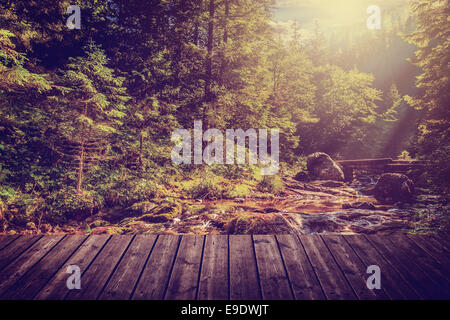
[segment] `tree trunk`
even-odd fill
[[[143,165],[143,135],[141,132],[140,137],[140,141],[139,162],[140,169],[142,169]]]
[[[226,63],[225,47],[228,41],[228,26],[229,6],[229,0],[225,0],[225,15],[223,24],[224,30],[223,40],[224,48],[221,53],[221,59],[220,74],[219,79],[222,86],[224,83],[224,75],[226,68]]]
[[[205,101],[207,106],[212,100],[211,88],[212,74],[212,62],[213,48],[214,26],[214,22],[215,4],[214,0],[209,0],[209,15],[208,30],[207,53],[206,62],[205,85],[204,89],[205,93]],[[205,106],[204,113],[204,123],[207,128],[207,121],[206,117],[207,111]]]
[[[85,146],[84,141],[81,145],[80,155],[79,160],[78,174],[77,183],[77,190],[76,188],[77,194],[80,194],[81,193],[83,178],[84,165],[85,151]]]
[[[77,181],[77,186],[76,191],[77,195],[81,194],[83,179],[83,175],[85,164],[86,142],[87,142],[89,138],[86,138],[86,134],[83,134],[80,151],[79,162],[78,171],[77,176],[78,174]],[[84,105],[83,111],[83,115],[87,117],[87,105]],[[86,129],[84,123],[83,125],[82,132],[86,133]],[[90,137],[90,133],[89,131],[89,135]]]

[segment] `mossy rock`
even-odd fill
[[[150,234],[159,233],[165,229],[165,228],[164,224],[160,223],[147,223],[144,221],[133,219],[123,219],[127,221],[122,221],[121,224],[121,229],[123,234]]]
[[[119,235],[123,234],[123,229],[119,227],[97,227],[93,229],[92,228],[91,234],[94,235],[100,235],[104,234],[113,235]]]
[[[154,208],[150,211],[151,214],[158,215],[165,214],[169,214],[173,217],[177,217],[181,215],[182,211],[182,204],[176,201],[164,201],[158,206]]]
[[[150,201],[142,201],[144,202],[139,202],[135,203],[128,208],[126,210],[126,215],[129,216],[135,216],[149,213],[157,207],[159,205],[155,203]]]
[[[230,234],[289,234],[292,230],[283,218],[279,216],[273,216],[264,218],[256,215],[249,215],[245,214],[236,217],[229,221],[225,226],[225,230]]]
[[[127,213],[126,217],[127,216],[139,216],[151,214],[152,215],[170,214],[173,218],[181,215],[182,209],[182,205],[176,201],[172,201],[164,200],[158,203],[148,201],[140,202],[134,204],[130,207],[126,209]]]
[[[92,229],[98,227],[104,227],[109,225],[110,223],[104,220],[96,220],[94,221],[90,223],[89,222],[89,227]]]

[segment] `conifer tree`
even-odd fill
[[[76,188],[77,194],[82,193],[84,173],[94,164],[108,159],[111,155],[112,136],[121,130],[126,113],[126,103],[129,98],[126,94],[126,89],[122,86],[124,79],[116,76],[111,68],[107,67],[108,59],[98,45],[92,42],[85,47],[85,53],[83,57],[73,58],[62,73],[61,78],[61,94],[50,97],[55,113],[55,129],[57,134],[54,138],[55,150],[62,156],[64,161],[68,164],[70,169],[76,171]]]

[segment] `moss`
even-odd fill
[[[274,194],[278,194],[282,191],[283,187],[283,182],[281,178],[277,175],[273,175],[275,176],[264,176],[264,177],[258,184],[258,189],[263,192],[268,192]]]
[[[286,234],[290,233],[291,229],[287,224],[283,218],[279,216],[267,216],[263,217],[256,214],[249,214],[245,213],[238,216],[229,221],[225,226],[225,230],[230,234]]]
[[[119,227],[97,227],[93,229],[92,230],[91,234],[94,235],[108,234],[111,235],[118,235],[123,234],[123,229]]]
[[[185,210],[193,214],[199,213],[206,208],[206,206],[202,204],[187,204]]]
[[[146,223],[145,221],[133,219],[123,219],[125,220],[120,223],[120,227],[121,229],[123,234],[149,234],[158,233],[162,232],[165,228],[164,224],[162,223]]]
[[[173,221],[173,217],[174,218],[171,214],[148,214],[140,217],[138,219],[146,222],[157,223],[164,223]]]
[[[150,212],[158,206],[159,205],[155,203],[150,201],[144,201],[142,202],[138,202],[130,206],[130,207],[126,209],[126,215],[131,216],[146,214]]]
[[[92,228],[99,227],[103,227],[109,225],[109,222],[108,222],[104,220],[96,220],[91,223],[89,223],[89,227]]]
[[[165,200],[149,212],[154,215],[169,214],[173,216],[171,217],[176,217],[181,215],[182,211],[182,204],[177,201]]]
[[[249,196],[251,192],[252,188],[250,185],[244,184],[238,184],[234,186],[232,190],[227,193],[227,197],[230,198],[234,198],[243,197],[245,198]]]

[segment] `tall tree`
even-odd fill
[[[49,98],[55,110],[55,128],[54,145],[56,150],[76,173],[76,188],[77,194],[82,193],[84,174],[91,166],[111,155],[111,147],[112,135],[118,132],[123,124],[122,120],[126,115],[126,102],[129,98],[126,94],[126,89],[122,86],[124,79],[116,76],[111,68],[107,67],[108,59],[100,48],[95,43],[91,43],[85,47],[85,56],[71,59],[65,70],[62,71],[61,82],[61,94]]]
[[[431,169],[435,182],[449,186],[450,176],[450,83],[449,75],[450,69],[450,24],[448,20],[450,13],[450,6],[448,1],[417,0],[412,3],[412,10],[417,16],[417,29],[405,38],[417,46],[416,57],[412,60],[423,72],[418,76],[416,84],[421,93],[413,97],[406,97],[407,101],[416,108],[424,111],[424,116],[419,125],[417,140],[417,150],[420,155],[435,162]]]

